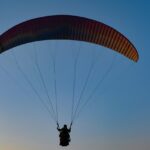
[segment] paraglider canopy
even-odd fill
[[[34,19],[27,21],[24,22],[13,27],[4,33],[0,36],[0,53],[4,52],[7,50],[19,45],[35,41],[45,40],[56,39],[75,40],[89,42],[101,45],[116,51],[117,52],[136,62],[139,58],[138,53],[136,49],[133,45],[126,37],[116,30],[109,26],[100,22],[90,19],[82,17],[77,16],[65,15],[55,15],[53,16],[48,16]]]

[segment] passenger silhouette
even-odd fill
[[[63,146],[68,146],[70,141],[71,141],[70,136],[71,128],[72,124],[71,124],[69,129],[68,129],[66,124],[64,124],[63,128],[60,129],[58,122],[57,125],[57,130],[61,133],[59,135],[60,141],[60,145]]]

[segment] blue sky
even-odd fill
[[[109,65],[114,63],[113,67],[98,90],[94,95],[89,104],[83,111],[73,126],[71,135],[72,139],[71,145],[65,149],[77,150],[88,150],[92,149],[117,150],[123,149],[136,150],[148,150],[150,147],[149,140],[150,142],[150,91],[150,82],[149,78],[150,74],[149,67],[150,63],[149,58],[150,54],[149,49],[150,17],[149,13],[150,3],[148,0],[139,1],[119,0],[106,1],[98,0],[65,0],[61,1],[55,0],[45,0],[41,1],[29,0],[24,1],[14,0],[0,0],[0,32],[1,34],[11,27],[23,21],[37,17],[59,14],[68,14],[81,16],[98,20],[115,28],[129,38],[138,50],[140,58],[138,63],[134,63],[130,61],[122,56],[116,54],[105,48],[93,45],[87,43],[51,41],[28,44],[18,47],[11,52],[6,53],[0,56],[0,134],[0,149],[7,150],[27,150],[53,149],[55,150],[62,149],[58,144],[58,134],[56,130],[56,125],[42,105],[33,91],[21,74],[16,66],[14,54],[19,64],[29,77],[33,84],[45,100],[46,98],[43,87],[41,85],[39,76],[35,67],[35,53],[37,53],[38,60],[46,82],[48,87],[52,93],[52,97],[55,97],[52,83],[54,79],[53,72],[49,67],[53,68],[53,64],[51,56],[56,53],[56,62],[57,84],[59,107],[60,123],[69,122],[71,104],[70,100],[72,96],[72,81],[73,77],[72,72],[73,60],[74,60],[78,50],[81,49],[78,72],[78,79],[76,91],[76,97],[81,90],[82,85],[89,66],[84,64],[86,62],[90,63],[91,48],[95,50],[95,54],[100,56],[95,65],[94,76],[88,86],[85,96],[87,96],[89,92],[102,74]],[[72,52],[68,51],[72,48]]]

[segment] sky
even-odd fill
[[[125,35],[134,44],[138,51],[139,55],[139,61],[135,63],[117,54],[106,48],[87,43],[67,41],[48,41],[32,43],[16,47],[10,51],[0,55],[0,149],[5,150],[39,150],[43,149],[47,150],[51,149],[56,150],[62,149],[79,150],[136,150],[149,150],[150,148],[150,92],[150,79],[149,81],[150,72],[149,67],[150,63],[149,58],[150,54],[149,50],[150,16],[150,2],[147,0],[140,1],[126,0],[114,0],[110,1],[106,0],[41,0],[21,0],[0,0],[0,35],[13,26],[24,21],[34,18],[59,14],[64,14],[81,16],[97,20],[106,24],[116,29]],[[75,99],[79,97],[86,79],[90,65],[93,59],[96,60],[92,71],[91,76],[83,96],[83,100],[86,100],[90,92],[95,87],[97,82],[103,79],[103,81],[89,102],[74,122],[72,129],[70,146],[63,148],[59,146],[59,141],[58,132],[56,129],[56,124],[51,115],[42,104],[34,89],[34,87],[44,102],[48,103],[46,92],[47,89],[52,98],[52,103],[55,107],[56,101],[55,86],[57,90],[58,112],[59,122],[61,127],[64,123],[70,124],[70,120],[72,103],[74,71],[74,63],[79,53],[80,54],[78,60],[77,67],[75,93]],[[44,88],[38,68],[38,64],[47,88]],[[56,70],[54,71],[54,61]]]

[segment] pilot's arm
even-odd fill
[[[68,131],[69,132],[71,132],[72,123],[71,123],[69,128]]]
[[[61,131],[61,130],[58,123],[57,124],[57,130],[60,131]]]

